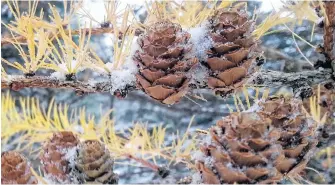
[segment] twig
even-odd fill
[[[152,170],[157,172],[158,171],[160,167],[152,163],[141,158],[136,157],[130,154],[125,154],[125,158],[126,157],[129,159],[135,160],[137,162],[150,169],[152,169]]]
[[[126,157],[129,159],[135,160],[137,162],[143,165],[143,166],[148,168],[158,173],[158,175],[162,177],[163,178],[167,177],[170,173],[169,169],[164,167],[161,167],[157,165],[143,159],[144,158],[139,158],[133,155],[129,154],[125,154],[125,158]]]

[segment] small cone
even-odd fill
[[[304,114],[301,109],[302,102],[298,100],[289,100],[282,98],[273,98],[258,104],[259,108],[256,112],[249,112],[233,113],[219,121],[210,130],[211,142],[204,142],[200,148],[201,152],[205,155],[205,159],[198,159],[197,164],[197,168],[201,175],[203,182],[215,184],[224,183],[249,183],[270,184],[277,183],[283,179],[285,175],[294,176],[303,170],[311,155],[315,150],[317,142],[316,122]]]
[[[36,178],[32,174],[30,168],[30,164],[28,163],[26,158],[19,153],[14,151],[9,151],[1,154],[1,183],[4,184],[36,184],[38,183]]]
[[[118,175],[113,172],[113,167],[114,161],[112,157],[111,158],[110,153],[103,144],[96,140],[87,140],[79,145],[78,150],[78,155],[75,161],[75,166],[78,171],[74,171],[72,175],[77,177],[80,183],[86,183],[90,184],[94,183],[107,184],[118,184]]]
[[[148,95],[164,104],[173,104],[179,101],[187,92],[190,79],[189,71],[199,62],[196,58],[188,58],[184,56],[191,48],[189,41],[190,35],[181,29],[180,25],[179,25],[166,20],[157,22],[150,26],[143,35],[140,36],[139,43],[141,50],[137,51],[135,55],[135,59],[138,63],[139,71],[137,75],[138,86]]]
[[[52,137],[44,144],[42,154],[40,158],[42,163],[45,174],[52,180],[58,183],[66,183],[71,182],[69,174],[70,170],[69,164],[70,162],[68,156],[76,150],[76,147],[80,140],[71,132],[67,131],[58,132],[54,133]]]
[[[214,43],[212,48],[208,52],[208,58],[206,62],[210,72],[207,83],[209,87],[213,89],[217,93],[224,95],[241,86],[243,81],[247,75],[253,73],[255,70],[255,58],[257,57],[252,54],[257,44],[254,38],[252,37],[251,32],[254,28],[254,22],[248,20],[247,14],[236,10],[230,10],[218,9],[215,13],[209,20],[211,33],[209,33]]]

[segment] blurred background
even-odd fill
[[[205,99],[203,100],[192,97],[186,97],[179,103],[171,106],[163,105],[153,100],[140,91],[132,92],[124,99],[119,99],[108,93],[98,93],[79,96],[73,91],[69,90],[59,89],[26,88],[19,91],[10,91],[11,95],[15,97],[35,97],[39,99],[42,107],[48,107],[51,99],[55,98],[56,103],[65,103],[70,105],[70,109],[81,107],[85,107],[88,114],[94,115],[98,121],[101,115],[112,108],[114,110],[110,117],[115,120],[117,129],[125,129],[131,127],[136,122],[146,123],[149,127],[152,126],[162,124],[167,127],[167,133],[172,135],[178,129],[182,134],[186,129],[193,115],[195,116],[191,131],[198,129],[206,129],[212,125],[219,119],[229,113],[228,105],[234,108],[234,102],[231,97],[223,98],[216,96],[211,92],[201,91]],[[264,35],[261,40],[261,48],[264,52],[266,62],[262,68],[279,71],[290,72],[295,72],[304,70],[308,70],[313,68],[302,56],[298,51],[292,37],[291,33],[287,31]],[[326,156],[320,154],[312,159],[308,165],[310,167],[317,170],[319,173],[312,170],[305,170],[307,180],[316,183],[324,183],[335,184],[335,155],[332,155],[332,165],[328,166],[323,165],[328,160]],[[149,169],[115,164],[116,171],[120,177],[120,183],[143,183],[162,182],[158,176]],[[106,61],[113,55],[113,51],[110,33],[97,36],[92,36],[90,44],[102,59]],[[248,1],[248,12],[252,12],[256,9],[258,12],[257,24],[261,23],[269,14],[274,8],[278,9],[284,4],[280,1]],[[301,25],[295,27],[294,32],[303,38],[307,38],[314,45],[322,44],[323,40],[323,30],[316,26],[314,31],[313,40],[310,40],[313,24],[305,20]],[[97,21],[102,23],[104,18],[103,5],[104,1],[95,1],[84,1],[83,8],[91,14]],[[143,22],[147,15],[145,5],[143,1],[134,0],[132,1],[122,1],[123,4],[129,3],[133,10],[137,19]],[[9,61],[23,62],[15,48],[11,44],[1,47],[1,57]],[[304,54],[311,62],[316,62],[321,56],[311,47],[302,41],[297,39],[297,43]],[[57,7],[59,12],[64,11],[62,1],[40,1],[38,7],[37,12],[43,8],[45,13],[44,18],[49,20],[49,3]],[[168,182],[188,175],[188,170],[182,165],[172,166],[172,175],[163,181]],[[5,1],[1,1],[1,18],[3,23],[9,23],[14,18]],[[281,93],[290,93],[291,89],[288,87],[280,87],[282,88],[270,89],[270,94]],[[17,74],[18,71],[2,63],[2,65],[8,74]],[[3,25],[1,31],[1,37],[11,36]],[[28,7],[26,1],[19,3],[22,12]],[[10,150],[12,146],[2,146],[2,151]],[[283,26],[277,26],[272,30],[280,30],[286,28]],[[83,79],[88,71],[84,71],[79,74]],[[50,73],[47,70],[43,71],[38,72],[44,75]],[[81,17],[82,24],[89,20]],[[97,22],[93,22],[93,27],[100,25]],[[6,93],[8,89],[2,89],[1,92]],[[73,24],[72,28],[75,29],[77,24]],[[74,18],[74,22],[78,22],[78,19]]]

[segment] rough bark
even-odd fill
[[[311,86],[322,83],[328,83],[326,82],[334,83],[331,79],[332,69],[325,69],[319,68],[321,69],[315,70],[307,71],[291,73],[285,73],[277,71],[262,70],[254,75],[251,79],[251,84],[256,84],[267,87],[277,87],[288,86],[292,87],[294,92],[295,96],[299,97],[304,98],[308,97],[312,95],[312,90]]]

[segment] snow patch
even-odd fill
[[[197,27],[192,28],[187,31],[191,34],[190,42],[194,45],[193,46],[191,52],[190,51],[188,55],[195,56],[201,61],[205,61],[207,59],[207,55],[206,51],[210,49],[212,47],[213,43],[213,42],[208,33],[209,31],[209,25],[208,27],[209,22],[205,22],[205,23]]]
[[[65,80],[66,79],[65,75],[67,75],[63,72],[58,71],[51,73],[51,78],[54,78],[60,80]]]
[[[198,65],[191,73],[191,79],[192,81],[190,82],[194,84],[205,85],[206,81],[206,77],[207,78],[209,73],[208,69],[204,66],[202,65]]]
[[[72,69],[77,67],[76,73],[77,72],[78,72],[82,71],[86,69],[85,67],[81,66],[82,65],[77,63],[79,62],[76,60],[72,60],[70,66],[68,67],[66,63],[62,63],[58,65],[59,69],[59,71],[57,71],[51,74],[51,77],[54,78],[61,80],[65,80],[66,78],[66,74],[70,74],[69,68],[73,68]],[[76,66],[78,65],[79,67]]]
[[[192,177],[192,183],[190,184],[202,184],[202,178],[200,173],[198,172],[197,172],[193,174]]]
[[[204,162],[205,166],[211,167],[214,166],[215,162],[215,160],[210,156],[209,156],[205,158]]]
[[[137,65],[133,59],[133,57],[136,51],[139,50],[140,46],[137,42],[137,38],[135,38],[134,40],[133,38],[133,43],[129,54],[126,59],[125,63],[123,64],[121,69],[112,69],[111,72],[111,84],[112,86],[111,93],[115,92],[118,89],[123,89],[128,85],[135,85],[136,80],[136,76],[135,76],[138,71]]]
[[[201,151],[197,151],[191,155],[191,159],[193,160],[200,161],[204,161],[206,157]]]
[[[84,134],[84,128],[80,125],[74,125],[73,128],[74,131],[80,133],[80,134]]]
[[[74,168],[75,166],[75,160],[77,156],[77,147],[70,147],[72,148],[67,148],[62,150],[62,151],[60,152],[64,154],[63,158],[67,161],[69,162],[69,166],[70,168]]]

